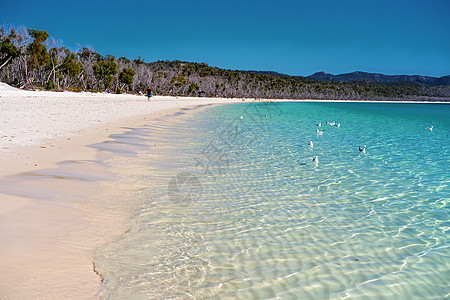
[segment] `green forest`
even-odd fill
[[[132,93],[145,92],[147,86],[151,88],[155,94],[177,96],[240,97],[252,98],[315,99],[389,100],[450,101],[450,85],[428,86],[413,82],[403,81],[392,83],[384,83],[368,80],[357,80],[346,82],[312,80],[301,76],[274,75],[257,72],[222,69],[201,63],[178,61],[167,61],[145,62],[139,57],[132,60],[127,58],[101,54],[92,49],[81,47],[75,51],[71,51],[52,38],[44,31],[22,27],[18,28],[4,26],[0,27],[0,81],[21,89],[41,89],[57,91],[87,91],[91,92]]]

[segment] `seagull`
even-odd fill
[[[317,122],[315,125],[319,127],[322,125],[320,121],[317,125]]]
[[[319,160],[317,155],[311,160],[317,164],[319,163]]]
[[[363,147],[359,147],[359,151],[365,153],[366,151],[366,146],[364,145]]]
[[[317,132],[317,135],[323,135],[323,133],[325,130],[320,131],[318,128],[316,132]]]
[[[333,126],[340,127],[340,123],[337,123]]]
[[[240,116],[240,119],[243,119],[243,116]]]
[[[433,126],[429,127],[425,127],[426,129],[432,131],[433,130]]]
[[[310,140],[308,144],[312,149],[313,145],[313,142],[311,141]]]
[[[335,122],[329,122],[328,125],[332,125],[331,126],[335,125]]]

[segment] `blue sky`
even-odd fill
[[[306,76],[319,71],[337,74],[355,71],[363,71],[390,74],[414,74],[434,76],[450,75],[450,0],[387,0],[373,1],[363,0],[317,1],[289,0],[267,1],[230,0],[226,1],[200,0],[183,1],[173,0],[147,1],[140,0],[108,1],[83,0],[71,1],[22,0],[18,1],[2,1],[0,13],[0,24],[23,26],[46,31],[54,38],[62,41],[64,46],[75,50],[78,45],[91,47],[99,53],[134,59],[140,56],[147,62],[159,60],[183,60],[195,62],[205,62],[210,65],[228,69],[253,70],[271,70],[292,75]]]

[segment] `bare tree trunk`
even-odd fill
[[[4,62],[6,63],[3,63],[0,67],[0,71],[12,58],[12,56],[11,56]]]

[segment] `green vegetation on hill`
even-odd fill
[[[381,100],[411,100],[450,101],[450,85],[427,86],[409,81],[401,81],[386,83],[363,79],[352,80],[347,82],[339,81],[321,81],[298,76],[290,76],[273,72],[247,71],[228,70],[209,66],[204,63],[198,63],[178,61],[161,61],[146,63],[140,59],[130,60],[124,57],[116,58],[110,55],[104,56],[90,49],[81,48],[73,52],[61,46],[44,31],[22,28],[8,28],[4,26],[0,30],[0,80],[11,85],[22,88],[37,88],[60,91],[64,90],[102,92],[107,90],[114,93],[145,91],[146,87],[150,86],[156,94],[180,96],[206,95],[212,97],[282,98],[291,99],[358,99]]]

